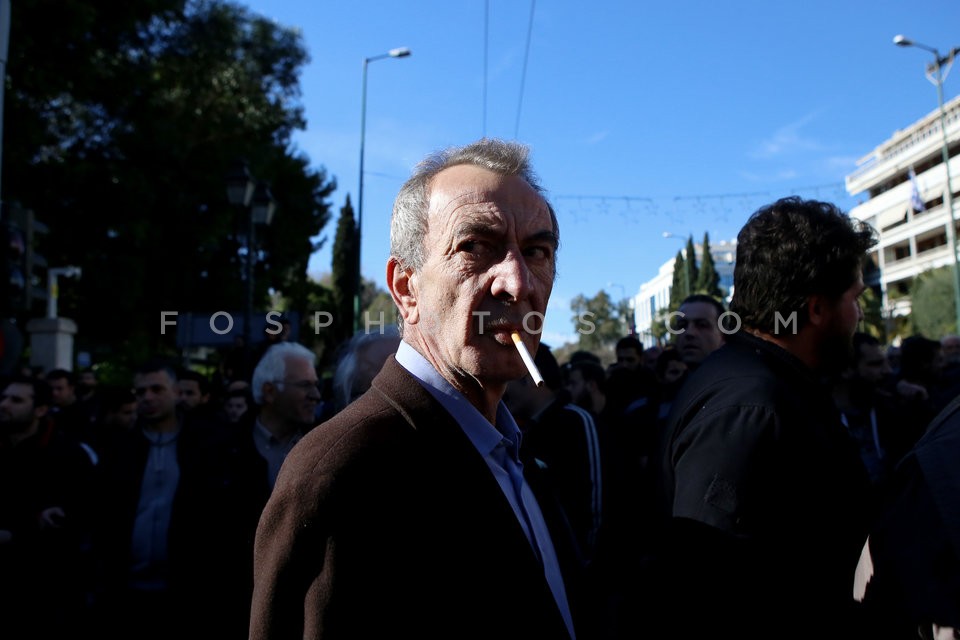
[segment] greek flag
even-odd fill
[[[909,177],[911,184],[911,188],[910,203],[911,207],[914,212],[921,212],[925,210],[925,205],[920,193],[915,172],[912,165],[909,170]]]

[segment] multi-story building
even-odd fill
[[[870,224],[878,231],[879,241],[870,257],[877,268],[867,274],[867,284],[880,287],[885,316],[889,319],[911,313],[910,292],[912,281],[920,274],[930,269],[953,264],[955,248],[950,247],[948,232],[951,216],[945,203],[947,172],[942,160],[943,141],[939,108],[905,129],[894,132],[891,138],[860,160],[858,168],[846,178],[846,188],[851,195],[866,194],[869,198],[852,209],[851,215]],[[960,208],[957,190],[960,161],[956,156],[960,150],[960,96],[944,105],[949,154],[949,169],[956,208]],[[911,198],[915,187],[923,206]],[[910,177],[911,168],[916,175],[915,182]]]
[[[669,308],[675,258],[671,258],[660,267],[657,276],[641,285],[639,292],[633,300],[637,336],[646,347],[654,346],[656,342],[652,329],[654,323],[663,320],[657,318],[659,311]],[[736,240],[710,243],[710,252],[713,258],[716,270],[720,277],[720,285],[728,294],[728,300],[733,291],[733,275],[736,252]],[[703,249],[702,244],[695,244],[696,264],[702,265]]]

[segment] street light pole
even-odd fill
[[[956,229],[953,192],[950,168],[949,145],[946,128],[946,117],[943,98],[943,83],[945,79],[942,66],[946,65],[948,73],[954,59],[960,52],[960,47],[955,48],[946,56],[941,56],[937,49],[911,40],[902,35],[896,35],[892,41],[898,46],[906,47],[913,46],[931,52],[934,57],[934,62],[927,66],[927,77],[937,87],[939,118],[942,136],[942,146],[941,150],[942,160],[946,174],[946,184],[944,202],[948,215],[947,235],[952,255],[953,289],[954,293],[956,330],[960,331],[960,262],[958,264]]]
[[[254,181],[244,161],[238,160],[233,166],[227,176],[227,189],[228,201],[243,212],[246,217],[247,228],[246,239],[246,253],[244,267],[245,294],[244,307],[244,324],[243,328],[246,352],[251,354],[252,340],[252,315],[254,303],[254,277],[256,244],[255,237],[257,224],[270,225],[276,205],[267,183]]]
[[[357,204],[357,217],[355,233],[355,251],[356,255],[354,293],[354,332],[359,331],[361,326],[360,319],[361,275],[361,252],[364,179],[365,135],[367,84],[367,67],[370,62],[387,58],[400,58],[410,56],[412,51],[406,47],[393,48],[386,53],[364,58],[362,65],[361,118],[359,176],[359,182]]]

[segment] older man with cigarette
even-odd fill
[[[258,528],[251,638],[462,637],[575,638],[574,547],[553,500],[537,499],[536,465],[520,463],[520,430],[501,400],[508,382],[527,374],[528,351],[535,351],[556,272],[558,222],[529,165],[527,148],[514,143],[488,139],[432,155],[420,163],[396,197],[391,226],[391,254],[386,265],[387,282],[402,322],[402,344],[372,383],[372,388],[341,413],[306,436],[288,456]]]

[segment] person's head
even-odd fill
[[[724,335],[721,330],[720,319],[726,311],[722,303],[711,296],[703,294],[694,294],[684,299],[679,307],[675,322],[675,330],[680,332],[676,337],[677,353],[688,367],[696,367],[711,353],[719,348],[724,343]]]
[[[165,359],[157,359],[146,362],[135,370],[133,379],[134,393],[137,400],[137,415],[146,427],[161,430],[175,428],[178,422],[176,410],[179,399],[177,371],[175,365]]]
[[[179,400],[181,406],[187,411],[192,411],[208,402],[210,397],[210,383],[207,377],[196,370],[186,369],[181,371],[178,378]]]
[[[445,378],[475,401],[486,405],[500,397],[507,382],[525,375],[527,370],[509,335],[518,330],[530,352],[536,351],[543,318],[556,273],[556,254],[559,242],[557,218],[529,164],[527,148],[520,144],[485,138],[473,144],[436,153],[419,164],[396,198],[391,224],[391,255],[387,264],[387,281],[401,320],[403,339],[417,349]]]
[[[235,424],[241,421],[244,415],[253,406],[253,400],[249,388],[242,388],[228,392],[224,400],[223,409],[228,423]]]
[[[615,348],[616,362],[617,366],[623,367],[635,371],[642,367],[643,346],[635,336],[626,336],[617,341]]]
[[[401,338],[395,326],[384,327],[384,332],[361,332],[354,335],[345,346],[337,364],[333,380],[333,389],[335,405],[338,411],[349,404],[370,388],[373,379],[379,372],[387,358],[397,350]]]
[[[668,349],[663,351],[657,359],[656,368],[656,378],[659,383],[663,385],[671,385],[682,379],[686,374],[688,369],[687,365],[679,352],[675,349]]]
[[[941,345],[941,351],[944,360],[944,364],[949,365],[955,365],[960,364],[960,336],[954,334],[950,334],[942,337],[940,341]]]
[[[40,422],[46,415],[51,404],[51,392],[47,382],[36,378],[18,375],[9,379],[0,391],[0,438],[15,443],[38,432]]]
[[[50,371],[45,375],[51,391],[53,406],[60,407],[66,407],[71,405],[76,401],[75,380],[74,374],[70,371],[58,368]]]
[[[795,353],[817,369],[835,361],[849,360],[852,336],[862,317],[858,299],[863,290],[862,267],[867,250],[875,243],[874,231],[867,225],[847,216],[833,204],[790,197],[763,207],[753,214],[738,235],[733,298],[730,307],[744,327],[775,338],[788,345],[800,345],[811,353]]]
[[[853,337],[853,344],[854,364],[853,369],[855,378],[873,386],[880,384],[891,372],[885,353],[879,341],[875,337],[863,332],[856,332]]]
[[[569,362],[565,368],[565,388],[573,403],[583,408],[596,413],[602,412],[606,398],[606,372],[602,365],[589,361],[582,360],[575,362]]]
[[[318,386],[319,382],[316,370],[316,355],[301,344],[293,342],[281,342],[270,347],[257,364],[252,377],[252,391],[254,400],[260,407],[260,418],[267,428],[289,429],[313,426],[316,408],[321,398]]]
[[[133,392],[126,388],[118,388],[108,387],[99,393],[99,416],[98,421],[103,425],[109,427],[119,427],[125,429],[130,429],[135,425],[137,414],[137,400]]]

